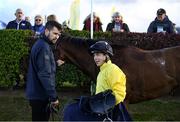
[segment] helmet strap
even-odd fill
[[[109,55],[107,54],[105,54],[106,58],[106,62],[108,62],[110,59]]]

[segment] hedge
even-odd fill
[[[28,54],[28,49],[29,49],[26,42],[24,41],[31,35],[31,31],[26,31],[18,30],[20,31],[14,30],[0,30],[0,86],[1,88],[5,88],[10,87],[15,83],[16,79],[20,73],[20,59],[24,58],[22,57]]]

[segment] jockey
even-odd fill
[[[113,52],[112,48],[107,42],[103,41],[99,41],[90,47],[90,50],[91,52],[94,56],[94,60],[97,66],[100,67],[100,71],[97,77],[96,92],[96,94],[100,92],[104,91],[108,89],[111,89],[113,92],[115,96],[116,100],[116,104],[118,104],[123,101],[124,101],[126,94],[126,77],[124,73],[119,68],[119,67],[111,62],[110,57],[113,56]]]
[[[126,77],[122,70],[116,65],[111,62],[110,57],[114,56],[113,55],[113,51],[111,46],[105,41],[99,41],[90,47],[90,51],[92,55],[93,53],[94,60],[98,68],[99,66],[100,70],[100,71],[97,77],[96,90],[96,94],[97,94],[106,90],[111,89],[116,101],[115,106],[112,111],[110,119],[114,121],[127,121],[131,120],[131,119],[124,105],[123,104],[126,94]],[[104,120],[104,116],[103,115],[99,115],[93,114],[90,112],[89,113],[85,111],[82,110],[80,105],[78,102],[76,103],[71,104],[65,108],[64,115],[64,121],[100,121]]]

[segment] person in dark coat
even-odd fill
[[[97,15],[94,11],[93,14],[93,31],[96,32],[102,32],[103,31],[102,28],[102,23],[99,16],[97,16]],[[86,18],[83,23],[84,23],[83,30],[90,31],[91,29],[91,14],[89,14]]]
[[[25,30],[31,30],[32,28],[31,24],[29,24],[31,23],[23,19],[24,15],[23,10],[19,8],[18,8],[15,13],[16,19],[12,21],[11,21],[7,24],[6,29],[13,29],[20,30],[18,29]]]
[[[32,121],[49,121],[50,111],[48,108],[48,104],[50,104],[55,107],[59,104],[58,98],[55,87],[55,79],[56,65],[53,52],[53,47],[59,37],[61,33],[62,28],[61,26],[58,22],[54,21],[50,21],[46,23],[45,27],[45,31],[43,35],[36,41],[31,50],[29,65],[27,77],[26,92],[26,96],[29,101],[30,105],[32,109]]]
[[[166,13],[165,9],[161,8],[157,10],[157,16],[154,21],[151,22],[148,28],[147,32],[150,33],[156,33],[160,32],[165,33],[175,33],[174,27],[172,22],[171,22],[166,14]]]
[[[119,12],[115,12],[112,17],[112,22],[107,25],[106,31],[117,32],[130,32],[129,28],[127,24],[123,22],[123,17],[121,16]]]

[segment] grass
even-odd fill
[[[157,100],[153,100],[140,103],[135,104],[131,104],[128,106],[129,112],[130,110],[131,115],[133,115],[133,119],[137,121],[180,121],[180,105],[180,101],[171,101],[163,100],[155,99]]]
[[[171,97],[167,97],[164,99],[157,99],[149,101],[147,101],[135,104],[130,104],[128,105],[128,109],[130,113],[132,116],[133,120],[138,121],[180,121],[180,99],[175,99]],[[27,121],[31,120],[31,109],[28,102],[25,98],[24,95],[24,91],[20,90],[16,91],[6,90],[8,91],[0,91],[0,121]],[[66,91],[64,92],[59,92],[60,102],[60,118],[62,121],[62,114],[63,108],[68,102],[80,95],[84,95],[84,93],[82,92],[77,93],[74,89],[73,92]],[[57,116],[55,120],[58,120]],[[74,93],[76,92],[77,94]]]

